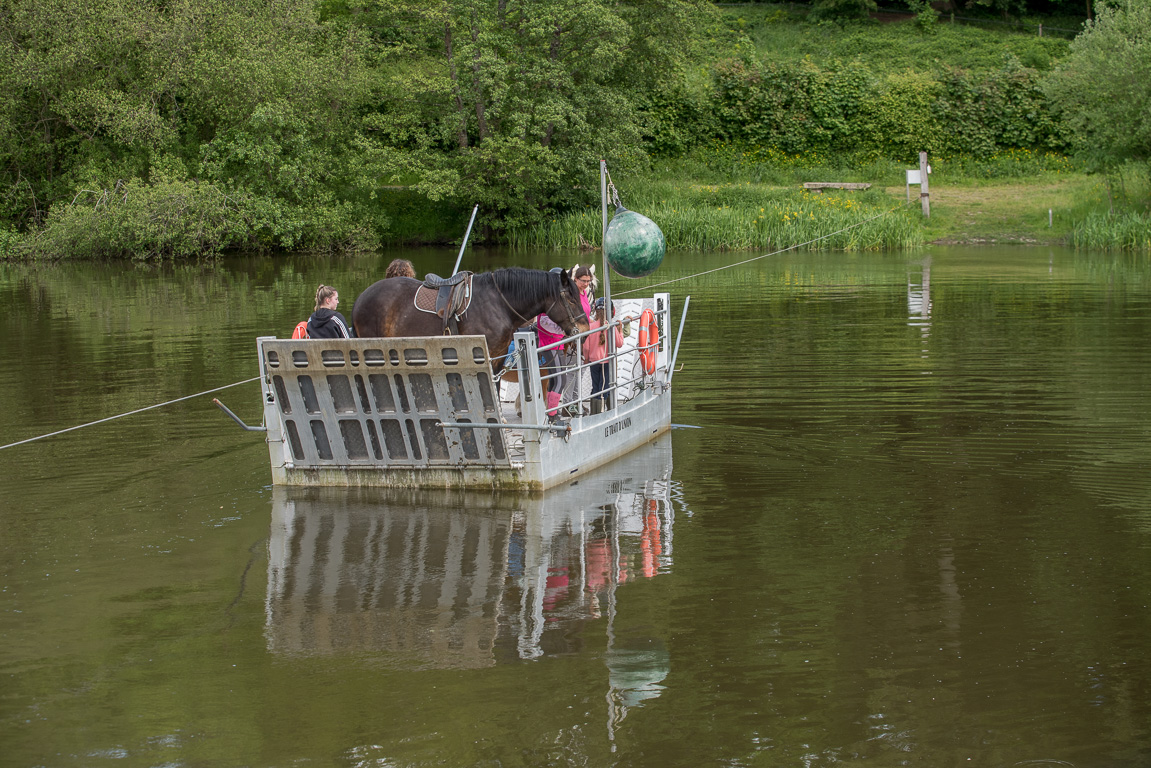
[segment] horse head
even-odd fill
[[[558,279],[558,297],[546,308],[546,314],[569,335],[573,335],[590,330],[589,320],[583,308],[578,287],[568,271],[558,268],[551,271],[551,275]]]

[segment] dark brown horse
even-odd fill
[[[473,276],[471,304],[458,323],[459,335],[482,335],[486,337],[488,349],[493,361],[493,373],[501,369],[515,330],[530,323],[537,315],[546,314],[570,335],[589,330],[588,319],[582,307],[578,289],[567,271],[558,269],[550,272],[523,268],[507,268],[488,273],[478,273]],[[352,319],[357,337],[439,336],[445,325],[439,316],[417,309],[414,303],[415,293],[422,283],[417,279],[396,277],[378,281],[367,288],[356,299],[352,313]]]

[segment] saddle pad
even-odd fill
[[[436,314],[437,289],[432,289],[422,285],[418,287],[414,297],[414,305],[417,310],[434,314]]]
[[[414,305],[417,310],[433,314],[437,314],[436,308],[437,304],[438,289],[430,288],[424,285],[418,287],[413,300]],[[456,314],[457,317],[462,317],[469,309],[472,295],[470,283],[466,285],[466,290],[463,305]]]

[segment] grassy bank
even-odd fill
[[[618,179],[622,204],[653,219],[664,232],[669,248],[696,250],[773,250],[800,244],[808,248],[851,251],[917,247],[929,243],[1068,245],[1090,249],[1151,250],[1151,220],[1144,208],[1151,187],[1144,169],[1129,169],[1121,176],[1090,175],[1082,164],[1059,154],[1016,150],[985,157],[931,157],[931,218],[922,217],[918,187],[911,187],[911,205],[903,173],[914,165],[873,158],[788,155],[766,150],[741,151],[725,145],[682,158],[655,162],[647,173],[628,180]],[[598,206],[556,217],[535,227],[511,232],[511,245],[523,248],[576,248],[583,242],[598,246],[601,223]],[[806,193],[801,186],[807,181],[860,182],[873,184],[866,192]]]
[[[1071,165],[1062,169],[1040,169],[1010,177],[983,178],[944,173],[932,176],[931,197],[931,219],[923,223],[926,240],[940,243],[1056,244],[1094,250],[1114,250],[1151,251],[1151,217],[1146,206],[1151,194],[1145,169],[1135,166],[1113,175],[1090,174],[1081,168]],[[888,187],[889,195],[904,193],[904,187]]]
[[[1121,178],[1092,175],[1066,158],[1020,155],[975,160],[968,158],[932,158],[930,219],[921,216],[917,187],[912,187],[910,206],[902,175],[911,164],[853,158],[784,157],[774,153],[738,153],[738,159],[730,152],[655,162],[644,174],[616,180],[623,205],[653,219],[663,231],[670,249],[768,251],[797,246],[811,249],[852,251],[914,248],[933,243],[975,244],[1066,245],[1084,249],[1151,252],[1151,218],[1144,209],[1150,185],[1145,173],[1129,171]],[[396,244],[459,242],[470,211],[446,203],[430,204],[413,194],[392,191],[385,208],[394,225],[390,239]],[[509,232],[509,242],[514,248],[569,249],[600,244],[601,214],[598,205],[556,216],[534,227]],[[801,188],[804,181],[865,182],[873,184],[866,192],[807,193]],[[21,254],[23,237],[0,230],[0,259]]]
[[[722,8],[730,27],[744,34],[760,57],[771,60],[790,61],[808,58],[819,64],[841,61],[863,60],[896,71],[923,68],[937,62],[967,69],[993,68],[1001,65],[1005,56],[1012,56],[1028,67],[1044,69],[1068,53],[1070,39],[1082,26],[1082,19],[1075,17],[1046,17],[1034,19],[1029,28],[1014,29],[992,18],[986,26],[958,23],[946,15],[940,16],[938,22],[926,28],[909,16],[902,20],[889,16],[875,19],[837,22],[812,20],[809,8],[758,3]],[[1035,24],[1046,24],[1047,34],[1041,37],[1036,34]],[[812,47],[811,40],[817,34],[821,44]]]
[[[913,248],[932,243],[978,244],[1065,245],[1086,249],[1151,252],[1151,217],[1147,212],[1151,180],[1146,166],[1132,165],[1109,176],[1088,173],[1083,164],[1056,153],[1010,150],[982,157],[931,156],[931,217],[923,218],[918,201],[919,187],[912,187],[910,205],[903,176],[917,161],[898,162],[874,157],[810,153],[788,154],[776,150],[717,143],[679,158],[654,160],[645,171],[616,179],[622,204],[653,219],[663,230],[670,249],[768,251],[797,246],[810,249],[853,251]],[[387,240],[390,244],[459,243],[470,211],[446,201],[433,203],[401,187],[383,190],[379,199],[380,213],[392,222]],[[600,246],[601,217],[598,204],[555,216],[535,226],[508,232],[509,244],[516,248],[574,249],[586,244]],[[865,192],[807,193],[802,186],[807,181],[862,182],[873,185]],[[0,258],[19,255],[30,247],[23,235],[0,230]],[[472,241],[481,242],[482,209]]]

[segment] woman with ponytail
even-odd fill
[[[317,288],[315,310],[307,322],[307,328],[308,338],[314,339],[321,338],[350,338],[354,336],[354,332],[344,316],[336,310],[339,300],[339,294],[335,288],[322,284]]]

